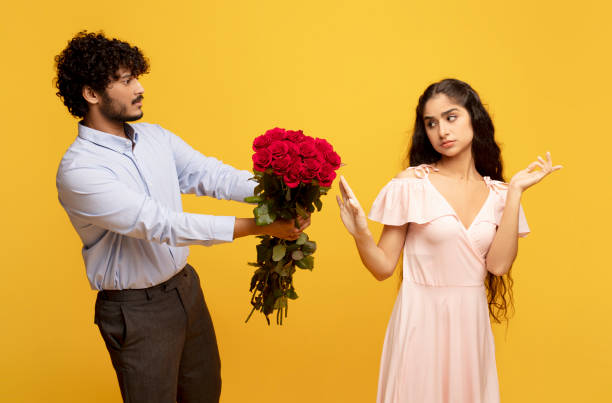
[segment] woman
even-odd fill
[[[429,86],[419,100],[409,155],[409,167],[394,178],[381,190],[372,207],[369,218],[385,224],[378,245],[372,238],[364,212],[344,177],[340,182],[341,197],[337,197],[343,223],[354,238],[363,264],[380,281],[391,276],[403,250],[403,281],[388,325],[381,361],[377,401],[381,403],[436,402],[492,403],[500,401],[490,316],[498,322],[506,318],[511,295],[510,269],[517,253],[518,237],[526,236],[529,231],[520,203],[522,192],[562,166],[552,166],[550,152],[514,175],[508,184],[503,182],[500,150],[494,139],[494,127],[476,92],[467,84],[458,80],[447,79]]]

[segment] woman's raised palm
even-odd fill
[[[339,184],[342,197],[336,196],[337,201],[340,208],[340,215],[343,222],[349,233],[354,236],[369,233],[366,216],[364,210],[360,205],[352,190],[343,176],[341,176]]]

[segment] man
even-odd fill
[[[248,171],[238,170],[197,152],[178,137],[158,125],[141,123],[127,124],[142,117],[143,88],[137,77],[148,72],[148,62],[137,47],[102,34],[80,32],[56,58],[58,94],[72,115],[82,119],[78,125],[78,136],[64,155],[57,173],[58,198],[83,242],[82,252],[91,288],[98,290],[95,318],[117,374],[122,396],[125,402],[218,402],[221,388],[219,354],[212,322],[202,294],[197,273],[187,262],[188,245],[211,245],[248,235],[263,234],[294,240],[309,224],[309,220],[300,220],[301,228],[295,228],[294,222],[280,220],[268,226],[256,227],[254,219],[190,214],[182,211],[181,192],[239,201],[253,194],[255,183],[247,180],[252,176]]]

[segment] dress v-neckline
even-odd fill
[[[467,228],[456,211],[450,203],[442,194],[430,180],[428,174],[424,176],[426,180],[433,189],[450,209],[453,214],[457,219],[461,227],[468,233],[481,214],[488,202],[491,196],[492,190],[487,182],[486,178],[483,178],[484,182],[488,189],[488,194],[477,213]]]

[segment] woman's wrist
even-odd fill
[[[368,239],[372,239],[372,237],[371,232],[368,230],[370,229],[366,229],[362,231],[356,231],[354,235],[353,233],[354,240],[355,238],[356,242],[361,243],[368,240]]]
[[[511,200],[515,200],[516,198],[520,203],[520,200],[522,196],[524,190],[517,185],[510,183],[509,187],[508,188],[506,199],[506,203]]]

